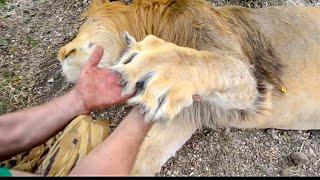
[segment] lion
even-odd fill
[[[142,145],[132,171],[132,175],[153,175],[160,171],[162,165],[177,152],[196,130],[204,127],[213,128],[265,129],[270,128],[292,130],[320,129],[320,7],[273,7],[254,9],[232,6],[215,7],[204,0],[135,0],[130,5],[119,2],[109,2],[105,0],[94,0],[85,14],[86,19],[73,40],[60,49],[58,55],[64,74],[69,81],[75,81],[83,65],[88,59],[97,43],[105,47],[105,53],[98,67],[108,67],[120,75],[124,94],[136,93],[128,100],[129,104],[137,106],[145,116],[145,121],[153,121],[154,123]],[[193,96],[199,96],[202,101],[193,101]]]

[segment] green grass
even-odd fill
[[[0,0],[0,7],[5,5],[6,4],[6,0]]]
[[[263,176],[267,176],[267,172],[265,168],[259,165],[257,165],[256,168],[259,173]]]
[[[31,36],[27,36],[27,40],[28,44],[32,46],[33,47],[37,47],[38,46],[38,42],[32,37]]]
[[[291,144],[292,141],[291,140],[290,136],[288,134],[284,133],[285,134],[281,135],[280,136],[285,143],[287,144]]]
[[[7,46],[9,44],[9,40],[4,37],[0,36],[0,46]]]

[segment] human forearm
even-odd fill
[[[12,113],[7,114],[0,117],[0,160],[2,160],[18,153],[22,152],[35,146],[43,142],[60,130],[76,116],[82,114],[86,113],[86,111],[74,90],[72,90],[65,95],[57,98],[45,104],[35,107]]]
[[[121,97],[121,87],[119,83],[119,79],[113,72],[106,68],[97,68],[104,51],[101,46],[97,45],[89,60],[83,67],[73,90],[66,94],[65,96],[57,98],[50,102],[40,106],[23,110],[18,112],[8,114],[0,117],[0,161],[20,152],[27,150],[43,142],[67,125],[74,117],[88,112],[94,109],[103,108],[123,102],[129,97]]]
[[[143,117],[138,110],[134,108],[109,137],[88,154],[73,170],[70,174],[71,175],[129,175],[132,168],[140,146],[144,139],[147,133],[151,126],[151,124],[145,123]]]

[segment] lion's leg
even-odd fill
[[[153,36],[148,36],[142,41],[137,43],[133,40],[129,51],[123,56],[118,64],[109,68],[120,76],[120,83],[123,87],[122,96],[133,94],[135,95],[127,101],[132,105],[138,105],[144,115],[146,121],[169,121],[176,117],[183,108],[192,106],[193,101],[193,95],[200,95],[204,101],[208,101],[212,103],[217,104],[225,109],[242,109],[240,110],[252,109],[258,95],[257,87],[257,83],[253,75],[251,66],[240,56],[220,52],[198,51],[194,49],[180,47]],[[129,40],[134,38],[128,36]]]
[[[131,174],[134,175],[153,175],[160,171],[162,165],[170,158],[175,154],[192,135],[197,129],[197,127],[194,123],[190,123],[177,118],[172,120],[169,124],[164,124],[156,123],[153,125],[140,148],[138,155]]]

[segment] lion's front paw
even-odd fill
[[[120,65],[116,67],[122,70],[118,71],[121,75],[121,85],[123,86],[123,90],[122,95],[127,95],[134,94],[134,96],[128,100],[128,103],[132,105],[137,105],[141,111],[145,116],[145,121],[156,120],[169,120],[175,117],[180,111],[184,107],[188,106],[192,104],[192,85],[186,82],[178,82],[173,75],[168,76],[166,72],[161,69],[166,67],[156,66],[152,68],[148,68],[142,67],[137,64],[130,65]],[[143,60],[147,60],[145,57]],[[140,60],[136,59],[138,61]]]
[[[184,70],[182,70],[183,66],[179,66],[180,60],[178,60],[176,56],[170,54],[174,54],[174,50],[167,47],[167,51],[163,51],[163,47],[166,42],[153,36],[147,39],[137,43],[122,57],[118,65],[114,66],[111,68],[121,76],[121,84],[123,88],[123,95],[127,95],[134,94],[134,96],[128,100],[128,103],[134,105],[138,105],[144,115],[146,121],[155,120],[169,120],[175,117],[180,112],[182,108],[187,107],[193,103],[192,96],[195,89],[187,76],[192,76],[192,73],[183,74]],[[167,52],[167,54],[163,54],[162,52]],[[147,48],[151,46],[152,44],[152,48]]]

